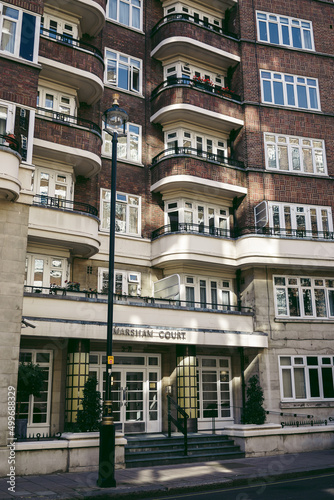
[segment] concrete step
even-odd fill
[[[222,453],[190,455],[186,456],[182,455],[176,455],[171,457],[151,458],[142,459],[138,458],[128,459],[126,461],[126,468],[147,467],[163,465],[179,464],[201,462],[235,459],[238,458],[244,458],[244,453],[240,451],[233,451],[225,453]]]

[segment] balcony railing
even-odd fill
[[[58,33],[53,30],[47,29],[41,26],[40,34],[45,36],[55,41],[66,44],[68,46],[75,48],[81,49],[92,54],[92,55],[96,57],[104,63],[103,55],[99,49],[90,44],[74,38],[71,35],[67,34]]]
[[[175,222],[161,227],[157,229],[152,232],[152,239],[156,239],[158,237],[166,234],[177,233],[193,233],[197,234],[215,236],[225,238],[231,238],[230,230],[210,226],[206,226],[201,224],[189,223],[179,223]]]
[[[32,203],[36,206],[40,206],[45,207],[61,209],[76,212],[80,212],[98,217],[98,210],[94,207],[88,204],[76,201],[73,201],[60,198],[52,197],[44,195],[35,195]]]
[[[222,154],[216,154],[209,152],[200,150],[195,148],[185,147],[177,147],[168,148],[163,151],[157,155],[152,159],[152,166],[153,166],[163,159],[172,156],[196,156],[197,158],[216,163],[229,166],[238,167],[244,169],[244,163],[240,161],[232,159],[227,157]]]
[[[71,125],[89,130],[96,133],[101,137],[101,129],[98,125],[93,122],[89,120],[78,117],[64,113],[45,108],[37,107],[36,110],[36,117],[44,118],[45,119],[71,126]]]
[[[198,19],[198,18],[188,14],[184,13],[172,13],[164,17],[153,27],[152,31],[152,35],[162,26],[168,23],[178,21],[185,21],[196,25],[214,32],[218,34],[230,37],[236,40],[240,39],[236,34],[223,29],[215,24],[211,23],[207,21]]]
[[[227,304],[219,304],[215,302],[211,303],[206,301],[191,301],[175,299],[166,299],[150,297],[131,296],[127,295],[113,294],[113,300],[115,304],[126,305],[142,305],[150,307],[163,307],[176,309],[195,310],[203,310],[203,309],[217,312],[237,314],[252,314],[253,310],[251,307],[246,307]],[[49,287],[45,287],[36,285],[24,285],[24,292],[26,295],[35,294],[42,296],[57,296],[61,299],[65,297],[68,299],[78,300],[87,298],[104,302],[108,301],[108,295],[107,291],[99,292],[95,290],[89,289],[80,290],[80,283],[63,287],[55,285]]]
[[[334,240],[334,232],[328,231],[319,231],[294,229],[290,230],[266,227],[260,228],[253,226],[249,226],[241,228],[227,229],[223,229],[210,226],[205,226],[201,224],[187,223],[179,223],[175,222],[161,227],[153,231],[151,237],[153,240],[163,235],[175,233],[189,233],[213,236],[228,239],[236,239],[246,235],[256,235],[273,236],[283,238],[318,240]]]
[[[151,99],[154,99],[163,89],[175,86],[183,86],[192,87],[199,90],[203,90],[218,97],[231,99],[235,101],[241,102],[241,98],[239,95],[225,87],[220,86],[208,81],[203,81],[199,79],[193,78],[194,79],[182,77],[179,78],[175,77],[171,77],[165,81],[160,84],[153,90],[151,95]]]

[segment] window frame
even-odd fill
[[[129,93],[133,95],[138,95],[142,96],[143,82],[143,60],[131,55],[119,52],[116,50],[105,48],[105,64],[104,81],[105,85],[115,88],[121,91]],[[126,67],[127,81],[127,88],[120,86],[120,82],[122,74],[120,71],[125,69]],[[111,65],[113,61],[115,75],[114,79],[109,79],[108,75]],[[135,87],[135,79],[136,69],[138,72],[138,91]]]
[[[141,273],[136,271],[129,271],[114,269],[114,280],[113,293],[116,294],[116,279],[117,275],[121,276],[122,288],[121,294],[117,292],[118,295],[135,296],[141,296]],[[105,279],[105,274],[109,275],[109,268],[99,267],[98,270],[98,293],[108,293],[108,275]],[[132,293],[131,290],[132,284],[138,285],[132,288],[137,288],[136,293]],[[104,285],[105,281],[107,281],[107,285]]]
[[[261,93],[261,103],[292,108],[310,111],[321,111],[319,87],[318,78],[309,77],[301,75],[295,75],[260,69]],[[297,103],[304,98],[307,105],[305,106],[301,106]],[[312,99],[317,105],[316,107],[312,106]],[[310,81],[315,82],[315,85],[311,84]],[[270,94],[270,101],[268,98]],[[282,102],[275,102],[279,100]]]
[[[79,21],[75,21],[74,19],[65,19],[46,11],[43,15],[41,19],[41,27],[40,25],[41,32],[41,36],[44,36],[48,38],[52,38],[51,33],[46,35],[43,34],[43,28],[52,31],[50,26],[50,22],[57,22],[57,31],[54,32],[65,36],[68,35],[69,39],[67,43],[72,44],[74,43],[70,41],[71,38],[75,39],[79,39],[80,35],[80,28]],[[65,25],[70,26],[72,33],[69,32]]]
[[[334,378],[334,359],[332,355],[315,355],[311,354],[307,355],[300,355],[286,354],[278,356],[278,362],[280,386],[280,394],[282,403],[283,402],[325,401],[325,402],[334,400],[334,395],[331,397],[325,397],[324,392],[323,368],[332,368],[332,381]],[[296,397],[296,382],[294,369],[303,370],[303,378],[305,394],[305,397]],[[317,379],[319,392],[319,396],[312,396],[311,391],[310,374],[311,370],[317,370]],[[290,385],[291,393],[291,397],[284,395],[283,371],[289,372]],[[308,363],[308,358],[317,358],[317,364]],[[282,364],[282,358],[290,358],[290,364]],[[331,358],[331,363],[326,363],[323,361],[327,358]]]
[[[126,122],[125,129],[126,137],[118,137],[117,148],[117,161],[128,162],[132,164],[142,165],[142,126],[131,122]],[[110,134],[104,130],[103,132],[102,153],[105,156],[112,157],[112,138]],[[136,138],[137,148],[137,159],[131,157],[131,144],[132,138]],[[134,128],[138,128],[138,133],[135,133]],[[121,153],[125,151],[125,156]]]
[[[0,53],[6,56],[15,58],[32,63],[37,63],[38,61],[40,26],[41,17],[27,10],[22,9],[12,5],[0,3]],[[21,49],[24,44],[22,37],[22,33],[24,30],[23,23],[24,25],[24,16],[29,16],[33,17],[35,21],[33,41],[32,57],[28,58],[21,55]],[[4,19],[12,19],[16,25],[14,37],[14,50],[12,51],[4,49],[1,49],[3,30],[3,25]],[[18,12],[16,19],[3,14],[3,8],[11,9]]]
[[[189,296],[187,300],[187,288],[193,290],[193,296],[194,300],[190,299],[193,305],[185,303],[186,307],[197,307],[208,309],[222,311],[229,311],[233,305],[233,298],[234,296],[232,288],[232,280],[229,278],[219,278],[208,276],[204,276],[189,274],[180,275],[181,280],[180,283],[180,298],[181,302],[189,300]],[[213,296],[212,291],[215,289],[217,293],[216,300],[213,300]],[[201,289],[205,289],[205,298],[202,292],[201,294]],[[214,283],[216,284],[216,289],[211,285]]]
[[[46,174],[49,175],[49,179],[48,194],[45,194],[46,197],[50,197],[59,199],[63,199],[63,198],[56,196],[56,184],[61,181],[57,180],[57,176],[61,176],[65,178],[64,186],[66,186],[66,196],[64,199],[68,201],[73,201],[74,187],[73,175],[68,172],[45,167],[38,165],[36,165],[33,177],[34,189],[34,194],[39,195],[42,197],[45,193],[41,193],[41,189],[40,183],[42,174]]]
[[[273,275],[274,304],[275,308],[275,319],[285,319],[290,318],[296,320],[334,320],[334,278],[317,277],[285,275]],[[321,315],[316,313],[324,306],[320,302],[324,299],[326,315]],[[278,296],[284,297],[282,313],[280,313]],[[300,314],[290,314],[293,308],[297,309]],[[307,309],[312,312],[306,314]],[[323,293],[319,292],[323,289]]]
[[[296,49],[307,51],[315,51],[313,28],[312,21],[302,19],[293,17],[260,11],[256,11],[257,29],[257,40],[260,42]],[[294,37],[293,34],[293,28],[297,28],[298,24],[300,31],[301,48],[293,44]],[[270,41],[270,23],[277,26],[278,43]],[[308,28],[302,24],[309,24],[309,28],[311,48],[306,47],[306,40],[303,33],[301,33]],[[260,23],[266,23],[266,34],[267,40],[261,38],[261,30]],[[284,43],[284,39],[287,35],[282,32],[287,25],[288,29],[288,36],[290,43]]]
[[[64,121],[71,121],[71,118],[66,117],[76,117],[77,113],[77,101],[76,96],[68,92],[57,89],[51,87],[47,87],[43,85],[38,85],[37,100],[37,107],[43,109],[38,111],[38,113],[47,116],[53,117],[53,113],[59,113],[63,117]],[[46,102],[48,94],[53,96],[53,107],[46,106]],[[60,106],[68,107],[69,113],[65,112]],[[62,103],[62,99],[66,99],[70,102],[66,103]],[[51,110],[49,115],[48,112],[43,110]]]
[[[267,170],[278,172],[288,172],[300,175],[298,174],[328,176],[327,167],[325,143],[323,139],[319,139],[297,136],[292,136],[281,134],[277,134],[268,132],[264,132],[263,136],[265,151],[265,162]],[[279,168],[280,147],[287,147],[288,163],[288,169]],[[305,163],[303,159],[303,151],[307,149],[311,151],[313,171],[309,172],[305,170]],[[300,170],[294,169],[293,166],[293,149],[299,149],[299,156]],[[316,171],[317,165],[316,154],[317,150],[322,152],[323,168],[323,172]],[[275,150],[275,159],[276,167],[270,167],[269,148],[271,145]],[[321,148],[312,144],[316,141],[319,142],[323,145]],[[270,136],[274,136],[274,141],[265,139]],[[307,141],[311,142],[311,146],[302,143]],[[285,139],[285,142],[279,142],[279,139]],[[298,141],[298,145],[293,143],[292,141]]]
[[[112,17],[111,8],[111,2],[112,1],[108,0],[108,5],[106,13],[107,19],[109,21],[114,22],[121,25],[126,26],[131,29],[138,31],[142,31],[143,23],[143,0],[138,0],[140,5],[139,4],[139,27],[135,26],[132,26],[133,16],[133,9],[138,8],[138,7],[131,3],[137,0],[113,0],[116,4],[116,13],[117,11],[116,17]],[[121,22],[120,17],[120,5],[121,3],[129,5],[129,23]],[[132,9],[131,7],[132,4]]]
[[[26,272],[25,285],[34,289],[43,289],[40,287],[52,288],[52,279],[51,274],[52,270],[57,269],[55,266],[52,266],[52,260],[58,260],[62,262],[60,269],[62,274],[61,283],[59,286],[64,287],[68,278],[69,274],[69,266],[68,261],[66,258],[53,255],[45,255],[41,254],[27,253],[26,258]],[[42,285],[36,284],[34,284],[35,269],[36,271],[35,262],[37,260],[43,260]]]
[[[123,203],[119,197],[125,197],[126,213],[126,219],[125,223],[126,227],[126,232],[117,231],[117,225],[115,222],[115,231],[116,235],[120,235],[137,237],[141,236],[141,196],[135,195],[129,193],[125,193],[117,191],[116,194],[116,213],[117,211],[117,202]],[[100,221],[101,219],[100,227],[100,231],[105,232],[110,232],[110,224],[104,224],[104,210],[105,212],[104,205],[110,203],[104,199],[104,194],[110,194],[110,189],[100,188]],[[132,206],[138,207],[137,226],[137,232],[133,233],[129,231],[129,213]],[[129,197],[137,198],[138,201],[138,205],[127,204]],[[117,216],[116,219],[117,222]]]
[[[228,138],[223,136],[219,137],[208,134],[201,131],[199,132],[182,127],[177,128],[164,131],[164,146],[168,153],[168,149],[173,149],[176,147],[183,148],[190,147],[189,154],[199,155],[204,154],[206,158],[210,159],[210,154],[219,156],[221,151],[226,159],[228,155]],[[202,141],[202,150],[198,146],[198,141],[199,137]],[[208,151],[208,143],[210,140],[212,151]],[[189,142],[190,146],[186,146]],[[173,154],[172,150],[169,154]],[[175,137],[168,137],[173,135]]]

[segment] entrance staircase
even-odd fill
[[[184,440],[182,435],[175,433],[169,438],[163,434],[153,435],[146,435],[126,436],[128,442],[125,448],[125,460],[126,468],[144,467],[158,465],[166,465],[213,461],[237,458],[244,458],[245,454],[234,443],[231,439],[226,436],[222,435],[198,433],[194,434],[188,434],[188,453],[184,456]]]

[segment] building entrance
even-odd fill
[[[113,380],[112,391],[113,409],[113,413],[116,429],[126,433],[157,432],[161,432],[161,392],[160,383],[161,378],[160,367],[160,355],[133,354],[115,354],[114,359],[115,361],[112,374]],[[98,353],[91,353],[89,373],[97,378],[98,382],[98,389],[104,396],[105,386],[105,355]]]

